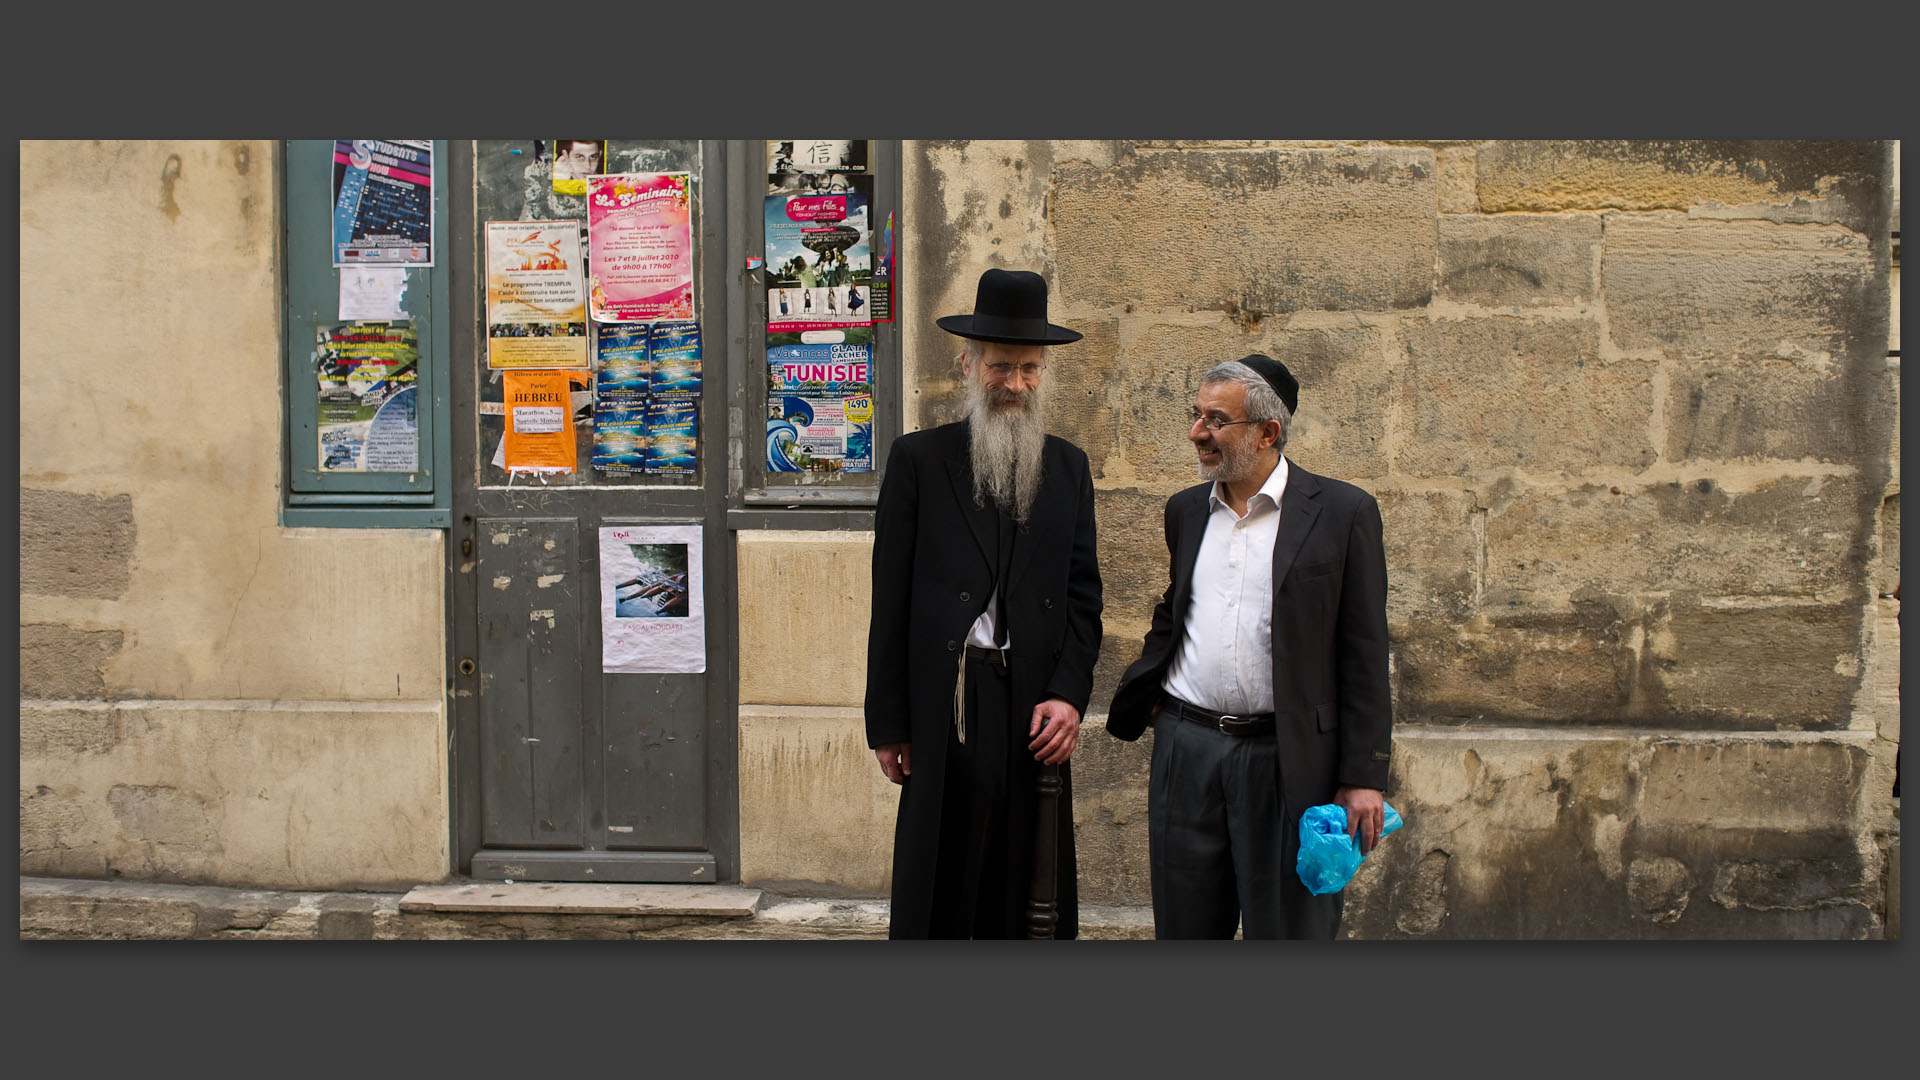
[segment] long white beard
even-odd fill
[[[1027,409],[997,410],[990,408],[991,399],[1007,392],[987,390],[978,380],[969,379],[966,404],[970,434],[970,453],[975,504],[984,507],[989,499],[1007,509],[1014,521],[1023,524],[1027,521],[1042,478],[1042,460],[1045,440],[1043,396],[1038,387],[1026,393]]]

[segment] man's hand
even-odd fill
[[[876,757],[883,772],[890,781],[897,785],[903,783],[906,777],[911,774],[911,744],[907,742],[885,744],[875,749]]]
[[[1032,739],[1028,749],[1035,751],[1035,758],[1042,764],[1052,765],[1066,762],[1077,745],[1077,735],[1081,718],[1079,711],[1067,702],[1057,699],[1048,699],[1035,706],[1030,723],[1029,734]]]
[[[1379,840],[1384,823],[1384,793],[1377,789],[1342,785],[1336,792],[1333,801],[1345,809],[1348,835],[1354,837],[1363,856],[1369,853]]]

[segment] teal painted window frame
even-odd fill
[[[404,305],[419,341],[418,417],[421,468],[415,473],[329,473],[318,469],[317,423],[318,413],[313,353],[317,328],[338,324],[339,270],[332,265],[332,140],[289,140],[282,143],[281,170],[283,285],[283,420],[280,524],[288,526],[414,528],[448,528],[451,522],[450,297],[449,141],[435,140],[433,267],[409,267]]]

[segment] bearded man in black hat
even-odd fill
[[[980,277],[974,313],[938,318],[939,327],[966,340],[960,361],[967,392],[965,420],[894,440],[876,507],[866,712],[867,737],[886,776],[901,787],[894,847],[890,938],[1026,938],[1039,809],[1036,780],[1044,767],[1057,768],[1063,782],[1054,825],[1042,842],[1056,848],[1051,893],[1058,909],[1052,937],[1077,936],[1077,896],[1067,763],[1075,748],[1101,639],[1102,590],[1097,566],[1092,482],[1086,453],[1043,429],[1047,347],[1078,341],[1082,334],[1047,322],[1046,281],[1032,272],[991,269]]]
[[[1382,832],[1391,740],[1383,528],[1377,501],[1355,486],[1313,474],[1282,456],[1297,404],[1298,382],[1283,364],[1258,354],[1219,365],[1203,374],[1189,431],[1203,483],[1172,496],[1164,512],[1171,581],[1153,613],[1140,659],[1126,670],[1109,711],[1107,731],[1127,741],[1154,727],[1149,794],[1149,851],[1157,938],[1265,938],[1332,939],[1342,912],[1339,892],[1315,897],[1296,872],[1299,819],[1309,806],[1338,803],[1362,853],[1370,851]]]

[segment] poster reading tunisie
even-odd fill
[[[588,345],[584,280],[577,221],[541,222],[487,222],[487,357],[489,369],[588,368]]]
[[[603,671],[609,673],[698,673],[706,671],[702,566],[702,527],[698,525],[602,527],[599,531],[600,607],[603,635]]]
[[[333,265],[432,266],[434,165],[431,140],[358,139],[334,141],[332,189],[334,200],[332,232]]]
[[[589,294],[591,318],[598,322],[650,322],[660,320],[692,320],[695,316],[695,289],[692,248],[692,184],[689,172],[600,175],[588,177]]]

